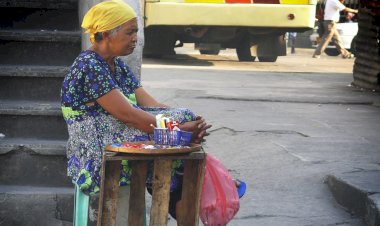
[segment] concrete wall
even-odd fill
[[[360,87],[373,90],[380,91],[380,1],[361,1],[361,7],[359,10],[359,29],[356,42],[356,47],[357,51],[356,58],[354,66],[353,75],[354,79],[353,84]]]

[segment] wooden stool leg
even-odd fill
[[[136,160],[134,161],[130,161],[131,166],[132,170],[131,183],[130,196],[129,203],[128,226],[143,226],[145,218],[145,186],[146,182],[147,172],[148,165],[146,161],[140,161]]]
[[[205,159],[199,160],[185,160],[184,167],[184,171],[182,191],[182,197],[180,203],[179,213],[177,213],[177,226],[198,226],[199,220],[199,215],[200,195],[202,190],[202,186],[204,173]]]
[[[167,225],[169,205],[170,184],[171,178],[171,172],[172,160],[166,160],[158,159],[154,161],[153,183],[152,192],[152,204],[150,218],[150,226],[162,226]]]
[[[103,161],[103,173],[102,180],[103,178],[102,184],[100,189],[99,206],[98,221],[97,226],[114,226],[116,222],[117,203],[118,197],[119,182],[121,166],[121,161]]]

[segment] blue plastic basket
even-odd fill
[[[163,145],[167,145],[168,143],[168,139],[167,132],[168,134],[168,129],[164,128],[155,128],[154,131],[154,140],[155,144]]]
[[[166,128],[155,128],[153,137],[155,144],[164,145],[178,146],[179,145],[185,146],[189,146],[192,137],[192,133],[190,132],[183,131],[169,130]]]
[[[172,131],[168,131],[167,136],[168,136],[167,140],[168,138],[168,144],[174,146],[180,145],[181,131],[177,131],[173,130]]]
[[[182,131],[180,131],[181,134],[179,143],[181,144],[179,145],[188,146],[189,146],[192,138],[192,132]]]
[[[154,131],[154,138],[155,144],[164,145],[168,145],[175,146],[180,145],[180,141],[181,135],[180,131],[173,131],[169,130],[166,128],[155,128]]]

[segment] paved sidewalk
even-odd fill
[[[238,64],[238,69],[223,61],[212,61],[208,68],[198,61],[190,62],[183,68],[178,62],[166,60],[156,63],[147,59],[143,65],[143,85],[156,97],[173,106],[187,106],[202,114],[213,124],[212,133],[206,144],[208,150],[219,150],[214,154],[225,162],[235,176],[245,178],[253,191],[260,190],[260,181],[268,180],[258,175],[258,171],[272,176],[280,174],[269,169],[276,162],[284,162],[290,156],[300,162],[302,168],[294,169],[293,173],[311,170],[324,178],[325,183],[338,203],[349,212],[362,219],[370,226],[380,225],[380,98],[380,94],[371,91],[367,91],[350,86],[352,75],[343,67],[335,73],[325,71],[334,71],[330,66],[319,72],[293,73],[294,71],[283,73],[266,68],[269,64],[259,63]],[[261,222],[258,215],[250,216],[253,207],[257,213],[261,211],[260,207],[244,203],[241,211],[231,225],[263,225],[259,223],[252,224],[248,222]],[[285,65],[297,56],[290,57],[276,63]],[[267,155],[273,158],[270,163],[257,159]],[[307,56],[309,49],[304,54],[303,62],[317,60]],[[241,144],[257,148],[256,152],[249,152]],[[256,194],[245,198],[260,203]],[[292,225],[292,219],[286,219],[282,225]],[[326,225],[320,220],[308,225]],[[330,64],[324,59],[319,59],[326,67]],[[240,154],[232,156],[231,149]],[[217,59],[234,56],[224,55]],[[287,182],[284,186],[295,186]],[[318,69],[318,61],[313,67]],[[279,153],[286,153],[282,158]],[[233,136],[233,140],[225,141]],[[269,201],[267,196],[263,202]],[[276,178],[278,184],[281,178]],[[333,59],[338,62],[342,59]]]
[[[160,60],[147,58],[143,59],[143,68],[183,68],[192,69],[213,70],[217,69],[221,70],[244,71],[283,72],[290,72],[329,73],[352,73],[352,68],[354,59],[346,59],[344,60],[340,57],[333,57],[324,55],[319,59],[312,58],[313,49],[297,49],[295,54],[289,54],[285,56],[278,57],[277,61],[273,63],[254,61],[256,62],[238,62],[235,49],[222,50],[218,56],[212,55],[202,55],[190,45],[185,45],[185,47],[176,49],[177,55]],[[231,61],[234,61],[234,66],[231,67]]]

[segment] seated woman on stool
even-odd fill
[[[93,6],[84,17],[82,25],[90,35],[91,47],[83,52],[76,58],[64,80],[61,92],[61,104],[63,115],[68,127],[69,137],[67,149],[68,167],[68,175],[79,187],[82,192],[89,195],[95,194],[99,191],[102,154],[106,144],[121,142],[143,141],[148,140],[153,131],[151,124],[156,125],[155,115],[159,113],[178,121],[180,130],[193,132],[193,142],[200,143],[207,134],[206,130],[210,127],[201,116],[195,115],[191,110],[183,108],[171,108],[157,101],[145,91],[140,82],[134,75],[130,69],[118,56],[123,56],[131,54],[136,46],[138,29],[136,15],[132,8],[121,1],[106,1]],[[173,162],[174,173],[171,186],[170,213],[175,216],[175,203],[180,200],[181,188],[181,182],[182,161]],[[120,184],[125,185],[130,183],[130,168],[126,160],[122,168]]]

